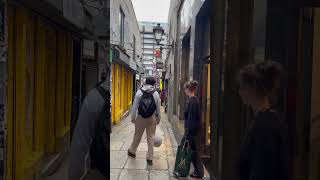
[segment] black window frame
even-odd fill
[[[124,28],[125,24],[125,15],[120,5],[119,21],[119,25],[120,29],[119,27],[120,33],[120,44],[123,48],[124,46],[124,41],[125,37],[124,39],[125,33],[125,26]]]

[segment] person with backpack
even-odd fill
[[[107,88],[106,78],[102,76],[102,81],[96,85],[96,87],[89,91],[84,99],[74,131],[69,156],[69,180],[107,180],[110,175],[110,152],[108,147],[110,143],[111,123],[110,100],[110,92]]]
[[[147,136],[148,149],[147,158],[147,164],[151,166],[153,164],[154,142],[156,127],[160,122],[161,117],[160,108],[160,99],[159,94],[156,90],[154,86],[156,82],[155,78],[149,76],[146,80],[146,84],[141,88],[137,92],[135,96],[131,113],[131,119],[135,126],[135,132],[133,141],[130,148],[128,150],[128,156],[135,158],[136,156],[135,154],[140,142],[145,129],[146,130]]]

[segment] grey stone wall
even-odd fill
[[[138,23],[136,17],[131,0],[110,0],[110,44],[115,45],[119,45],[120,43],[120,21],[119,23],[120,6],[125,16],[125,25],[124,48],[125,49],[127,54],[130,56],[130,60],[133,61],[133,36],[135,37],[136,41],[136,55],[139,55],[140,58],[142,54],[142,40],[140,34]],[[137,64],[141,63],[137,57],[135,58]]]

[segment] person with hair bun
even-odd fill
[[[288,136],[287,127],[284,121],[280,117],[276,111],[272,108],[277,99],[277,93],[280,88],[281,81],[283,74],[283,69],[280,63],[272,61],[265,61],[263,62],[248,65],[241,69],[239,75],[239,95],[241,96],[243,103],[250,106],[254,113],[254,118],[247,131],[243,142],[240,149],[240,157],[238,163],[238,180],[289,180],[288,165]]]
[[[185,94],[187,95],[188,99],[187,103],[185,107],[184,116],[184,122],[185,132],[180,144],[183,145],[185,141],[189,141],[191,148],[193,151],[192,158],[192,162],[194,167],[194,171],[190,176],[194,178],[202,178],[204,175],[203,163],[202,163],[199,152],[200,146],[200,141],[199,130],[201,129],[200,106],[199,100],[196,96],[196,91],[198,86],[198,82],[191,80],[193,81],[188,81],[184,86]],[[174,175],[180,177],[179,173],[175,172],[174,171]]]

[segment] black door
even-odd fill
[[[71,140],[72,138],[73,132],[78,118],[80,107],[80,93],[81,69],[81,42],[76,40],[73,43],[73,72],[72,91],[72,108],[71,127]]]

